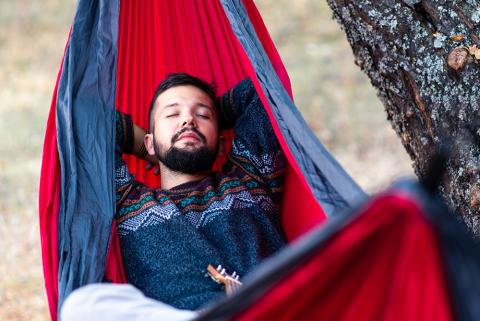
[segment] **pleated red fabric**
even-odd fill
[[[452,309],[447,287],[443,261],[439,249],[439,245],[433,227],[426,220],[417,204],[413,200],[400,194],[383,196],[372,201],[358,218],[333,236],[306,262],[272,288],[248,309],[233,319],[237,321],[258,320],[274,320],[278,321],[305,320],[368,321],[374,320],[395,321],[407,320],[412,321],[444,321],[453,320]]]
[[[136,123],[146,129],[148,108],[154,90],[160,81],[170,73],[177,72],[187,72],[211,82],[215,82],[218,87],[218,93],[222,93],[247,76],[255,78],[255,73],[240,44],[233,33],[219,1],[200,1],[190,0],[168,1],[154,1],[150,0],[139,2],[130,0],[121,2],[119,29],[118,67],[117,88],[117,106],[119,110],[130,113]],[[287,91],[292,96],[288,76],[271,39],[268,34],[261,18],[252,1],[245,2],[252,22],[262,43]],[[144,162],[134,158],[127,158],[131,171],[135,173],[138,179],[151,186],[158,186],[158,179],[143,169]],[[224,159],[219,159],[216,168],[217,170]]]

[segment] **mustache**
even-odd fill
[[[205,144],[206,143],[206,139],[204,135],[198,131],[195,127],[187,127],[182,129],[173,136],[171,141],[172,145],[178,140],[181,135],[188,131],[193,132],[200,138],[201,142]]]

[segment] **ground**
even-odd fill
[[[1,0],[0,5],[0,102],[0,135],[3,139],[0,145],[0,237],[3,255],[0,261],[0,320],[49,320],[43,281],[38,224],[38,190],[44,132],[52,94],[75,8],[75,0],[27,0],[11,1]],[[331,13],[325,3],[314,0],[257,0],[256,2],[291,77],[296,104],[315,133],[359,184],[371,194],[384,188],[399,176],[412,175],[409,159],[387,120],[384,110],[366,76],[354,65],[351,51],[341,30],[331,18]]]

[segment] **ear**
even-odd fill
[[[153,134],[146,134],[144,137],[144,143],[147,151],[149,155],[153,156],[154,155],[155,155],[154,145]]]
[[[219,141],[218,156],[224,156],[226,154],[226,150],[225,143],[226,142],[225,137],[221,135],[220,137],[219,135]]]

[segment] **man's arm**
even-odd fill
[[[150,157],[146,152],[144,141],[144,137],[146,133],[144,129],[133,123],[130,115],[116,111],[116,136],[117,142],[116,146],[118,150],[117,152],[121,153],[130,154],[142,159],[155,163],[156,161],[155,157]]]
[[[242,167],[245,171],[263,181],[269,185],[278,184],[278,179],[281,179],[286,164],[284,155],[274,132],[268,116],[251,80],[247,78],[234,87],[223,96],[220,100],[220,110],[223,124],[228,128],[233,127],[235,133],[235,137],[232,143],[232,149],[229,157],[231,161]]]
[[[130,190],[130,186],[134,180],[133,174],[129,173],[128,168],[123,159],[121,154],[130,154],[142,159],[145,159],[150,162],[156,161],[151,156],[147,154],[143,143],[145,134],[145,130],[133,123],[130,115],[122,113],[117,111],[115,116],[116,128],[115,164],[115,185],[117,206],[121,203]]]

